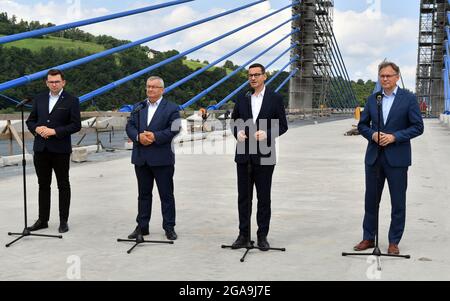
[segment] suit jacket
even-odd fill
[[[171,146],[173,138],[179,133],[181,124],[180,120],[179,107],[173,103],[162,99],[149,125],[147,125],[148,109],[148,101],[143,109],[131,115],[126,127],[127,134],[134,144],[132,154],[132,163],[139,166],[147,165],[150,166],[169,166],[175,164],[175,156]],[[147,147],[137,142],[138,133],[142,133],[145,131],[149,131],[154,133],[156,141]]]
[[[249,162],[250,159],[253,164],[276,165],[275,139],[287,132],[288,127],[284,105],[282,97],[278,94],[270,90],[266,86],[266,89],[261,109],[255,124],[253,122],[253,116],[251,102],[251,92],[243,93],[238,96],[232,115],[233,124],[231,129],[236,139],[239,131],[244,130],[248,138],[245,142],[238,142],[236,150],[235,162],[239,164],[244,164]],[[253,135],[259,130],[264,130],[267,134],[267,141],[257,142]]]
[[[51,112],[49,112],[49,92],[37,95],[33,100],[33,106],[32,111],[26,123],[29,130],[35,137],[33,150],[36,152],[41,152],[46,149],[50,152],[65,154],[70,154],[72,150],[71,135],[81,130],[80,106],[79,99],[63,91],[63,92]],[[45,139],[36,134],[36,128],[40,126],[46,126],[56,131],[56,136]]]
[[[410,140],[424,133],[424,125],[419,106],[416,97],[411,93],[399,88],[385,125],[381,106],[380,131],[385,133],[395,135],[396,142],[383,148],[389,165],[393,167],[410,167],[412,162],[411,147]],[[366,105],[358,125],[358,131],[369,141],[366,153],[365,164],[370,165],[374,165],[377,159],[378,153],[378,145],[372,138],[373,134],[378,132],[378,113],[377,102],[374,94],[369,97]]]

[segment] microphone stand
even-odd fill
[[[247,238],[246,246],[244,247],[246,250],[243,256],[240,260],[240,262],[244,262],[246,257],[250,250],[257,249],[264,251],[272,250],[281,251],[286,251],[286,249],[284,248],[272,248],[272,247],[265,249],[259,247],[254,245],[255,241],[251,240],[251,219],[252,197],[253,188],[252,175],[252,165],[251,160],[250,158],[247,166],[248,186],[248,219],[249,223],[248,227]],[[233,249],[232,246],[226,245],[222,245],[221,248],[226,248]]]
[[[138,245],[147,243],[168,244],[172,244],[175,242],[171,241],[164,241],[144,240],[143,235],[139,232],[136,238],[137,239],[117,239],[117,242],[133,242],[135,243],[132,248],[127,251],[127,254],[131,254],[131,253]],[[137,124],[138,133],[137,140],[138,156],[140,157],[141,153],[140,136],[140,111],[146,107],[146,101],[144,101],[137,105],[135,109],[131,112],[131,116],[132,115],[137,113],[137,118],[138,126]]]
[[[25,237],[31,236],[42,237],[58,238],[62,239],[64,237],[61,235],[53,235],[35,234],[28,230],[27,217],[27,202],[26,179],[26,169],[25,146],[24,122],[24,107],[27,103],[31,101],[31,99],[26,99],[18,104],[15,108],[21,108],[21,118],[22,140],[22,166],[23,182],[24,204],[24,230],[20,233],[16,233],[8,232],[8,236],[13,236],[20,235],[15,240],[5,245],[8,249],[11,245]]]
[[[381,192],[379,191],[380,177],[380,163],[379,159],[381,155],[382,150],[382,146],[380,145],[381,133],[381,107],[382,103],[383,95],[382,93],[378,93],[376,97],[377,103],[377,111],[378,117],[377,126],[378,130],[377,135],[378,135],[377,150],[376,175],[377,178],[375,191],[377,204],[376,217],[375,247],[372,253],[349,253],[343,252],[341,256],[375,256],[377,260],[377,267],[378,271],[382,271],[381,264],[381,257],[392,257],[410,259],[411,257],[410,255],[406,255],[386,254],[382,253],[379,247],[379,213],[381,198]]]

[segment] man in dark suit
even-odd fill
[[[135,166],[135,171],[138,183],[138,203],[137,228],[127,237],[134,239],[141,235],[148,235],[151,214],[153,185],[155,180],[160,195],[163,220],[163,226],[166,236],[169,240],[177,240],[175,229],[175,203],[173,178],[174,174],[175,156],[172,147],[172,140],[179,133],[180,123],[179,107],[163,98],[164,90],[164,81],[160,77],[152,76],[147,80],[146,88],[148,99],[136,105],[143,108],[130,116],[126,129],[128,136],[133,142],[132,162]]]
[[[409,92],[398,87],[397,83],[400,78],[400,68],[392,62],[383,62],[379,67],[379,80],[383,89],[382,94],[382,101],[380,105],[381,118],[378,122],[378,105],[375,94],[369,97],[358,126],[359,132],[369,141],[365,159],[366,182],[365,205],[365,215],[363,223],[363,240],[354,247],[354,251],[362,251],[375,246],[376,216],[385,181],[387,178],[391,199],[391,221],[389,233],[389,242],[388,253],[398,255],[400,252],[398,247],[405,228],[406,209],[407,173],[412,161],[411,156],[411,139],[420,136],[424,130],[424,126],[419,107],[416,97]],[[380,141],[378,137],[378,124],[380,124]],[[377,185],[377,169],[379,173],[379,180]],[[378,144],[381,148],[379,155]]]
[[[80,106],[78,98],[70,95],[64,89],[66,83],[63,72],[59,70],[49,70],[46,80],[46,84],[50,91],[39,95],[34,98],[32,111],[26,123],[29,130],[35,137],[33,151],[34,149],[34,163],[39,184],[39,217],[32,227],[27,228],[31,231],[48,228],[48,222],[50,214],[50,204],[52,173],[53,170],[56,176],[59,193],[59,213],[60,223],[58,231],[63,234],[69,230],[68,223],[71,195],[71,191],[69,179],[70,157],[72,152],[71,135],[81,130]]]
[[[246,247],[250,238],[248,231],[251,222],[249,208],[250,199],[248,185],[249,178],[251,179],[252,191],[255,184],[257,192],[257,221],[258,225],[257,238],[258,247],[265,252],[270,246],[267,240],[271,215],[271,189],[273,172],[276,164],[275,139],[285,133],[288,129],[286,115],[283,100],[281,96],[265,87],[266,73],[265,67],[260,64],[254,64],[249,67],[248,76],[251,89],[246,93],[238,96],[232,116],[232,129],[234,136],[238,140],[235,159],[237,166],[238,190],[239,235],[232,247],[236,249]]]

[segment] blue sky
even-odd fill
[[[376,64],[386,57],[399,63],[402,68],[407,88],[414,90],[419,14],[419,0],[335,0],[335,32],[351,78],[376,79]],[[197,0],[182,5],[96,25],[80,28],[95,34],[108,34],[122,39],[135,40],[229,9],[252,2],[252,0],[221,1]],[[68,22],[146,6],[168,1],[123,0],[119,1],[95,0],[72,0],[58,1],[36,0],[0,0],[0,11],[6,11],[26,20],[36,20],[60,24]],[[271,0],[263,4],[259,4],[244,12],[226,17],[199,28],[184,31],[169,38],[164,38],[156,42],[149,43],[149,47],[160,50],[176,49],[181,51],[186,50],[206,40],[228,31],[290,3],[290,0]],[[272,17],[254,27],[189,56],[191,58],[211,61],[233,50],[255,36],[255,33],[264,32],[290,17],[290,13],[287,9],[285,13]],[[291,26],[286,26],[246,50],[230,58],[237,64],[241,64],[268,47],[277,39],[289,32]],[[260,62],[267,63],[290,45],[287,41],[266,55]],[[290,59],[286,57],[273,67],[278,69]],[[72,14],[78,8],[77,15]]]

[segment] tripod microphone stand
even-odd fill
[[[376,190],[375,188],[377,206],[376,211],[376,217],[375,221],[376,225],[375,240],[375,247],[372,253],[347,253],[343,252],[341,256],[375,256],[377,259],[377,267],[378,271],[382,271],[380,257],[392,257],[410,259],[410,255],[406,255],[386,254],[382,253],[379,247],[379,214],[381,198],[381,192],[379,191],[380,177],[380,164],[379,159],[381,155],[382,148],[380,144],[381,134],[381,108],[383,97],[382,91],[376,94],[377,107],[378,119],[377,125],[378,131],[377,153],[376,172],[377,181],[376,182]]]
[[[257,249],[265,251],[271,250],[282,251],[286,251],[286,248],[264,248],[264,249],[254,245],[255,243],[251,238],[251,215],[253,188],[253,179],[252,175],[253,171],[251,160],[249,157],[249,161],[247,167],[247,174],[248,186],[247,190],[248,198],[248,229],[246,246],[241,248],[247,249],[243,256],[240,260],[240,262],[244,262],[246,257],[250,250]],[[233,249],[233,247],[228,245],[223,245],[220,247],[224,248]]]
[[[26,179],[26,169],[25,146],[24,122],[24,107],[27,103],[31,101],[31,99],[26,99],[18,104],[15,108],[21,108],[21,119],[22,141],[22,165],[23,181],[24,203],[24,230],[20,233],[16,233],[8,232],[8,236],[15,236],[20,235],[15,240],[5,245],[5,247],[9,247],[16,242],[25,237],[32,236],[43,237],[58,238],[62,239],[64,237],[61,235],[53,235],[35,234],[28,230],[27,219],[27,202]]]
[[[117,242],[133,242],[135,243],[133,247],[126,252],[129,254],[139,245],[142,244],[150,243],[165,244],[172,244],[175,242],[171,241],[154,241],[144,240],[142,233],[138,233],[136,237],[136,239],[117,239]],[[137,113],[137,123],[138,123],[137,127],[138,131],[137,140],[137,146],[138,156],[140,157],[141,153],[140,136],[140,111],[145,108],[146,108],[147,103],[147,99],[137,105],[133,111],[132,110],[131,115]]]

